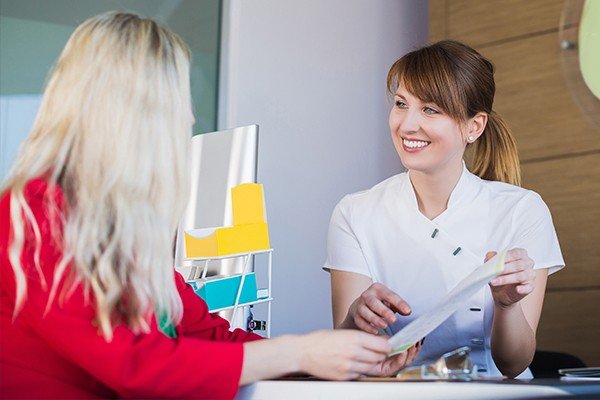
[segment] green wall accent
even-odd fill
[[[178,1],[166,0],[118,0],[77,0],[78,7],[69,7],[69,2],[54,0],[40,8],[36,0],[8,0],[3,6],[0,18],[0,95],[29,94],[39,94],[43,92],[45,82],[50,71],[70,35],[74,31],[76,24],[95,14],[113,9],[122,9],[138,11],[143,15],[155,16],[156,20],[167,25],[184,39],[192,51],[193,62],[190,71],[194,113],[196,120],[194,133],[203,133],[215,131],[217,123],[221,6],[221,0],[182,0]]]
[[[579,55],[580,67],[584,81],[595,96],[600,100],[600,0],[586,0],[583,9],[579,33]]]
[[[51,66],[53,66],[74,28],[69,26],[37,21],[0,16],[0,95],[19,94],[39,94],[43,92],[44,85]]]

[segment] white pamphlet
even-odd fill
[[[459,283],[445,296],[440,301],[437,305],[411,322],[393,336],[389,340],[393,347],[392,351],[389,355],[394,355],[405,351],[439,326],[476,293],[484,285],[503,271],[506,252],[505,250],[495,256],[476,269]]]

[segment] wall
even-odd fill
[[[552,213],[567,267],[549,278],[548,288],[538,333],[538,349],[560,351],[576,354],[590,365],[600,365],[600,320],[597,308],[600,303],[600,130],[588,120],[575,103],[564,78],[561,65],[558,32],[563,0],[429,0],[430,40],[434,41],[444,38],[461,40],[473,46],[493,61],[496,66],[497,95],[494,107],[512,126],[519,146],[523,177],[523,186],[536,191],[544,198]]]
[[[4,179],[15,158],[18,147],[28,134],[31,127],[38,108],[49,67],[53,65],[74,27],[51,23],[0,16],[0,182]],[[40,33],[43,33],[44,40],[40,41]]]
[[[129,10],[154,18],[168,25],[187,42],[194,54],[190,72],[196,122],[194,133],[214,132],[216,125],[220,14],[221,0],[205,0],[201,2],[193,0],[56,0],[50,2],[42,2],[35,0],[3,0],[0,4],[0,93],[1,97],[0,118],[0,182],[4,178],[16,155],[18,146],[30,131],[47,75],[76,25],[93,15],[114,9]],[[37,103],[32,103],[32,99],[36,99]]]
[[[67,40],[74,29],[73,27],[52,23],[0,16],[0,46],[2,57],[0,57],[0,94],[4,95],[11,94],[38,94],[42,92],[49,69],[54,64]],[[40,34],[43,34],[43,40],[40,40]]]
[[[387,177],[400,171],[401,167],[390,138],[387,123],[389,107],[385,86],[386,73],[393,61],[406,52],[425,43],[427,35],[427,3],[410,1],[314,0],[301,1],[233,0],[225,3],[219,129],[256,123],[260,125],[258,181],[264,183],[272,245],[274,249],[273,292],[273,334],[298,333],[331,326],[330,277],[321,269],[326,253],[326,234],[331,211],[344,194],[368,188]]]

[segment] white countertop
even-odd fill
[[[291,400],[298,399],[335,399],[340,398],[344,400],[367,399],[392,399],[396,398],[404,400],[413,399],[425,400],[442,399],[458,399],[462,400],[473,399],[515,399],[561,397],[570,393],[559,387],[536,385],[529,385],[521,383],[467,382],[449,382],[445,381],[431,382],[403,382],[399,381],[371,382],[360,381],[340,382],[300,380],[280,380],[278,381],[262,381],[240,388],[237,399],[241,400],[252,399],[258,400],[281,399]]]

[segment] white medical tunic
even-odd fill
[[[378,184],[369,190],[345,196],[336,207],[331,219],[328,237],[328,256],[324,268],[358,273],[370,277],[372,281],[381,283],[397,293],[411,306],[412,314],[406,317],[400,316],[391,329],[394,334],[411,321],[431,308],[461,280],[482,264],[487,251],[499,251],[509,248],[524,248],[535,263],[534,269],[547,268],[549,275],[563,267],[564,263],[550,213],[540,196],[535,192],[504,183],[483,180],[468,171],[466,166],[450,197],[447,209],[432,221],[419,212],[416,196],[408,173],[401,173]],[[427,337],[415,364],[425,363],[437,359],[444,353],[466,345],[472,349],[471,357],[483,375],[502,376],[491,356],[490,340],[493,314],[493,301],[489,286],[485,285],[475,296]],[[520,378],[532,377],[527,369]]]

